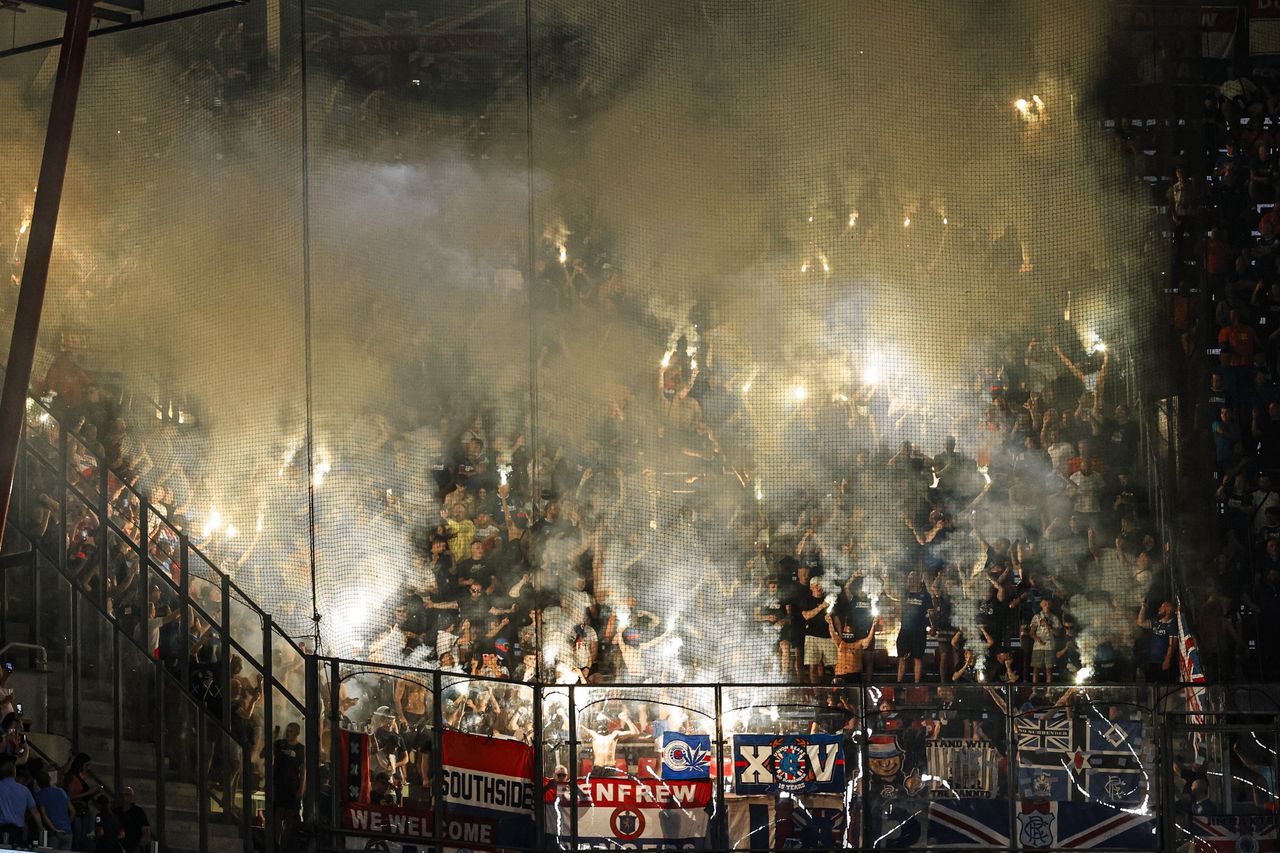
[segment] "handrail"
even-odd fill
[[[117,483],[125,487],[139,503],[141,513],[150,518],[159,518],[166,526],[169,522],[142,493],[131,485],[127,477],[112,469],[80,439],[79,435],[70,431],[40,399],[28,397],[28,420],[32,409],[38,410],[36,417],[43,423],[50,423],[59,432],[75,438],[81,451],[95,462],[97,470],[104,472]],[[278,627],[278,623],[240,586],[196,545],[192,543],[185,532],[172,528],[188,551],[195,553],[214,574],[219,582],[238,595],[243,606],[260,619],[266,631],[269,624],[272,639],[281,638],[301,657],[306,654],[292,638]],[[99,497],[84,494],[76,483],[69,481],[64,470],[59,470],[53,462],[31,445],[29,431],[24,431],[23,443],[31,452],[30,456],[47,469],[59,477],[60,485],[71,493],[96,515],[96,502],[109,502],[109,495]],[[123,540],[136,548],[140,559],[146,558],[150,563],[150,555],[146,545],[150,540],[150,530],[139,530],[137,544],[112,520],[109,512],[98,522]],[[296,706],[303,707],[302,702],[281,684],[281,689]],[[193,600],[191,603],[211,625],[217,623]],[[190,574],[188,561],[182,565],[184,583],[189,583]],[[222,629],[231,635],[231,625],[225,625]],[[246,653],[242,644],[237,642],[242,654]]]

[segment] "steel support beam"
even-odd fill
[[[31,224],[31,229],[16,310],[6,372],[0,400],[0,532],[7,517],[24,422],[27,393],[33,366],[60,204],[93,11],[93,0],[72,0],[66,18]]]

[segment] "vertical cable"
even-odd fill
[[[299,0],[300,87],[301,93],[302,233],[303,252],[302,269],[304,320],[305,407],[305,436],[308,501],[308,529],[310,581],[314,631],[313,654],[321,653],[320,614],[318,608],[317,589],[316,538],[316,494],[314,474],[314,436],[311,268],[309,206],[309,134],[306,0]]]
[[[538,358],[536,308],[534,304],[534,278],[536,271],[536,215],[534,189],[534,135],[533,130],[534,100],[533,29],[532,0],[525,0],[526,139],[527,143],[526,179],[527,183],[527,250],[525,286],[529,323],[529,439],[527,443],[530,460],[530,471],[527,524],[524,535],[531,537],[536,507],[535,498],[539,494],[538,471],[536,462],[538,442]],[[534,618],[535,643],[537,650],[537,677],[541,679],[544,665],[542,654],[541,618]],[[534,564],[534,590],[540,590],[542,566]]]

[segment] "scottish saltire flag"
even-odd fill
[[[1178,596],[1175,602],[1181,681],[1191,685],[1203,685],[1206,679],[1199,653],[1198,645]],[[1189,722],[1195,725],[1202,725],[1205,721],[1204,711],[1205,691],[1203,687],[1191,686],[1183,689],[1184,699],[1190,713]],[[1196,730],[1192,735],[1192,744],[1196,763],[1204,763],[1207,759],[1207,750],[1203,733]]]
[[[971,850],[984,847],[1004,848],[1008,845],[1009,825],[1009,803],[1007,799],[966,798],[951,800],[935,800],[929,805],[927,832],[928,849],[958,849]]]
[[[672,731],[665,731],[661,738],[661,778],[677,780],[696,779],[709,779],[711,766],[711,737],[706,734],[688,734]]]
[[[1194,816],[1192,820],[1191,833],[1194,837],[1194,848],[1197,853],[1233,853],[1239,852],[1275,853],[1280,850],[1275,816],[1269,815],[1236,816],[1228,815]]]
[[[1065,712],[1059,708],[1044,712],[1019,715],[1014,721],[1014,733],[1018,751],[1031,752],[1072,753],[1075,747],[1072,722]]]

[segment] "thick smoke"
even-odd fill
[[[535,2],[535,104],[527,127],[518,73],[502,81],[486,122],[490,158],[477,157],[475,126],[416,90],[400,67],[359,75],[314,53],[304,98],[296,48],[249,86],[239,86],[203,57],[218,24],[205,20],[163,49],[139,35],[93,44],[44,326],[48,354],[64,332],[88,332],[85,365],[119,373],[119,402],[149,466],[141,487],[164,491],[216,558],[296,635],[312,630],[312,562],[322,638],[333,653],[367,653],[403,584],[421,586],[421,533],[440,517],[431,472],[472,417],[483,416],[501,459],[521,434],[534,449],[533,475],[549,486],[560,454],[596,539],[594,581],[617,605],[655,612],[650,674],[675,679],[754,675],[763,641],[748,617],[762,569],[744,570],[756,540],[790,549],[810,525],[836,581],[860,567],[878,592],[882,568],[894,588],[911,552],[893,482],[857,483],[855,450],[889,456],[905,438],[933,454],[952,433],[971,456],[983,451],[984,358],[1018,335],[1037,334],[1082,360],[1093,334],[1112,346],[1114,383],[1141,372],[1150,296],[1141,277],[1143,212],[1092,109],[1109,13],[1103,4],[981,6],[914,3]],[[687,374],[696,360],[734,414],[717,440],[731,471],[690,480],[690,461],[665,439],[693,416],[662,403],[658,363],[668,357]],[[606,244],[616,279],[612,298],[555,301],[526,289],[529,267],[591,260]],[[5,222],[16,229],[44,115],[34,105],[5,118],[23,158],[5,177]],[[553,593],[574,593],[569,552],[546,554],[538,583]],[[1006,501],[979,507],[988,538],[1017,531]],[[966,575],[977,553],[963,523],[950,555]],[[9,100],[41,104],[48,89],[13,77]],[[497,10],[492,18],[522,45],[523,12]],[[1080,616],[1089,631],[1111,630],[1109,604]],[[975,635],[976,602],[960,598],[956,621]],[[567,628],[555,610],[542,626],[544,650]],[[1137,593],[1117,569],[1112,594],[1125,607]],[[576,466],[588,457],[609,462],[584,482]],[[533,204],[535,258],[529,259],[528,206]],[[302,109],[307,109],[308,174],[304,175]]]

